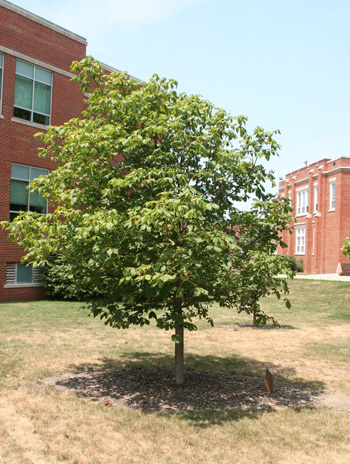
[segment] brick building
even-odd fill
[[[73,117],[78,117],[83,109],[83,98],[77,84],[70,81],[73,75],[70,71],[71,63],[75,60],[82,60],[86,55],[86,40],[75,34],[4,0],[0,0],[0,220],[8,220],[13,218],[22,210],[36,211],[40,214],[46,214],[48,206],[44,198],[27,189],[29,182],[40,175],[44,175],[54,168],[53,162],[38,157],[39,140],[34,138],[35,133],[46,130],[47,124],[60,125]],[[19,263],[24,250],[7,241],[7,233],[0,230],[0,301],[14,301],[38,299],[43,297],[42,285],[38,281],[36,271],[29,266],[25,266]],[[104,65],[107,72],[115,69]]]
[[[288,254],[304,258],[304,271],[308,273],[335,273],[339,263],[350,263],[349,259],[342,254],[341,249],[345,239],[350,233],[350,158],[342,157],[334,160],[326,158],[311,164],[307,164],[303,167],[286,175],[279,183],[279,194],[293,200],[293,215],[295,219],[294,230],[292,234],[284,233],[283,240],[289,246],[285,249],[278,248],[278,254]]]

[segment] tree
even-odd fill
[[[342,247],[342,252],[345,256],[350,258],[350,236],[346,238]]]
[[[288,266],[288,262],[284,259],[285,255],[277,256],[268,254],[264,252],[257,251],[251,255],[251,260],[240,272],[240,279],[241,283],[238,288],[237,294],[237,298],[239,302],[238,312],[245,312],[249,314],[253,314],[253,326],[264,325],[270,320],[273,324],[278,325],[274,318],[266,314],[261,307],[261,299],[273,293],[280,299],[282,294],[288,293],[288,288],[287,283],[284,277],[280,276],[281,272],[286,274],[290,277],[293,277],[294,273]],[[286,307],[291,308],[290,302],[286,299]]]
[[[23,213],[12,222],[4,224],[11,240],[26,248],[25,261],[40,267],[50,262],[52,255],[64,265],[66,275],[79,290],[95,291],[99,297],[87,302],[91,314],[118,328],[154,323],[161,329],[174,330],[176,379],[178,384],[184,383],[184,330],[196,330],[195,318],[204,318],[212,324],[209,312],[210,304],[215,301],[223,307],[239,309],[242,284],[254,274],[254,262],[257,252],[269,257],[276,270],[283,270],[278,257],[272,256],[277,243],[283,244],[280,233],[289,227],[290,211],[289,201],[265,192],[264,182],[274,181],[273,176],[260,162],[276,154],[279,147],[274,138],[275,132],[266,132],[258,126],[250,135],[245,127],[246,117],[240,116],[234,118],[201,97],[176,92],[176,81],[154,77],[140,86],[123,73],[106,75],[100,65],[90,57],[71,66],[82,91],[90,94],[86,101],[87,108],[81,119],[73,119],[59,127],[52,126],[40,136],[45,145],[39,155],[57,161],[57,169],[33,182],[32,188],[49,199],[54,211],[45,217],[32,212]],[[246,202],[252,198],[256,198],[249,211],[240,211],[236,202]]]

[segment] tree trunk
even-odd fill
[[[254,309],[253,314],[253,326],[257,326],[256,316],[256,312]]]
[[[180,339],[180,343],[175,343],[175,374],[176,384],[180,385],[184,384],[184,330],[183,325],[177,324],[175,328],[175,333]]]

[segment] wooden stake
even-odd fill
[[[272,393],[274,392],[274,374],[272,370],[268,368],[266,368],[266,388],[267,392],[271,394]]]

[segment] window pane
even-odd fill
[[[17,60],[16,63],[16,73],[18,73],[28,77],[33,78],[34,68],[34,66],[28,63],[21,61]]]
[[[33,122],[44,125],[48,126],[50,122],[49,120],[49,116],[41,115],[43,114],[33,113]]]
[[[11,169],[11,177],[25,180],[29,180],[29,167],[27,166],[12,164]]]
[[[32,281],[32,266],[28,266],[21,264],[17,264],[17,280],[16,278],[17,283],[31,283]]]
[[[34,106],[33,108],[35,112],[45,113],[46,114],[50,114],[50,107],[51,91],[51,87],[45,84],[39,83],[40,82],[35,82],[34,99]]]
[[[35,168],[31,168],[30,181],[31,179],[31,181],[40,176],[44,176],[48,174],[48,170],[46,169]]]
[[[18,213],[10,212],[9,218],[9,222],[12,222],[15,218],[16,217],[20,214]]]
[[[16,117],[24,120],[31,121],[31,111],[25,110],[26,109],[16,108],[15,106],[14,111],[14,117]]]
[[[35,79],[46,83],[51,85],[52,81],[52,73],[41,68],[37,68],[36,66],[35,71]]]
[[[0,67],[2,67],[3,63],[3,56],[0,52]]]
[[[19,106],[31,110],[32,108],[32,98],[33,80],[20,76],[16,75],[15,82],[15,106]]]
[[[308,212],[309,198],[309,190],[307,190],[309,189],[305,190],[305,212]]]
[[[18,60],[16,64],[15,94],[14,109],[14,116],[26,120],[45,125],[49,124],[49,118],[51,107],[51,93],[52,73],[43,69]]]
[[[331,182],[330,185],[330,209],[335,209],[335,189],[336,187],[335,182]]]
[[[314,211],[317,211],[318,207],[318,188],[316,185],[314,188]]]
[[[28,183],[23,181],[15,180],[11,180],[10,195],[10,211],[27,211],[28,205],[28,192],[27,188]]]
[[[296,236],[296,253],[305,254],[305,227],[297,227],[295,228]]]
[[[32,211],[42,214],[46,214],[46,210],[47,202],[45,198],[41,195],[36,193],[37,192],[30,192],[30,199],[29,210]]]
[[[2,87],[1,89],[2,83],[2,70],[0,67],[0,101],[1,101]]]

